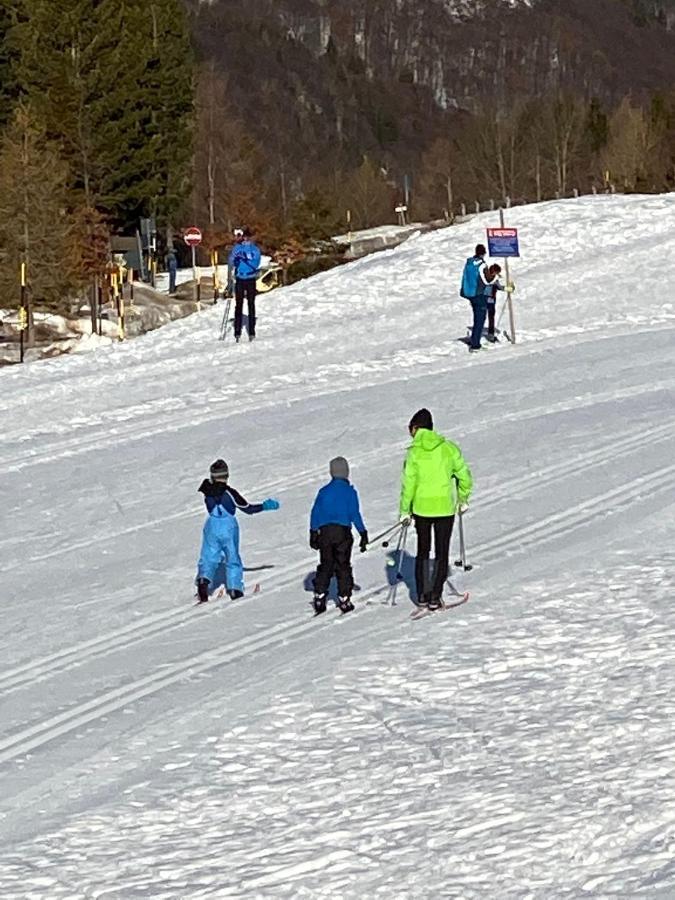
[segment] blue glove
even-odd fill
[[[272,511],[280,509],[280,503],[277,499],[268,498],[263,501],[262,506],[264,511]]]

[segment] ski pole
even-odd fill
[[[496,323],[495,330],[498,331],[499,329],[500,324],[507,306],[507,300],[504,300],[500,314]]]
[[[466,561],[466,554],[463,523],[463,514],[460,507],[458,510],[459,528],[460,550],[460,559],[455,560],[455,566],[462,567],[464,571],[471,571],[473,567],[472,565],[468,565]]]
[[[224,341],[227,333],[227,329],[229,321],[229,314],[231,306],[232,297],[230,295],[227,300],[226,306],[221,327],[221,340]]]
[[[396,606],[396,594],[398,585],[402,579],[402,570],[405,552],[406,541],[407,539],[408,525],[403,525],[398,540],[395,555],[398,554],[398,563],[395,578],[390,588],[387,598],[387,603],[392,606]]]
[[[376,536],[369,540],[369,548],[398,529],[402,527],[401,523],[397,522],[396,524],[388,528]],[[385,547],[389,545],[389,541],[382,543]]]

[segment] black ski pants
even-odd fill
[[[454,515],[439,517],[423,517],[415,514],[414,518],[417,535],[417,552],[415,574],[418,599],[427,593],[434,601],[442,598],[444,585],[448,575],[450,542],[454,523]],[[435,561],[434,574],[430,587],[428,583],[432,530],[434,539]]]
[[[493,300],[493,302],[488,302],[487,310],[488,324],[488,333],[491,337],[495,335],[495,318],[496,304]]]
[[[237,278],[235,285],[235,299],[234,332],[235,337],[240,337],[242,330],[243,306],[245,297],[247,299],[248,319],[248,333],[250,337],[255,337],[256,325],[256,312],[255,308],[256,292],[256,278],[251,278],[245,279]]]
[[[323,594],[328,592],[331,579],[335,574],[337,580],[339,597],[351,597],[354,583],[351,562],[351,554],[353,543],[352,529],[342,525],[330,524],[319,528],[319,546],[320,560],[314,583],[316,594]]]

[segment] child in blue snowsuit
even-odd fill
[[[358,494],[349,481],[349,464],[343,457],[337,457],[329,463],[331,481],[319,490],[311,511],[310,524],[310,547],[320,552],[320,560],[315,579],[313,603],[316,615],[325,612],[330,582],[334,574],[337,578],[339,598],[338,606],[344,614],[354,609],[351,598],[354,583],[351,564],[351,553],[353,544],[352,525],[356,527],[360,537],[360,549],[363,553],[368,547],[368,534],[360,512]]]
[[[250,515],[269,510],[277,510],[280,505],[278,501],[270,498],[258,504],[248,503],[235,489],[228,485],[229,469],[225,460],[219,459],[210,466],[210,478],[203,481],[198,490],[202,494],[209,514],[203,528],[202,544],[198,566],[197,584],[199,601],[206,602],[209,597],[209,587],[220,564],[224,561],[226,569],[226,585],[229,596],[233,599],[241,598],[244,592],[243,567],[239,552],[239,527],[235,515],[237,509]]]

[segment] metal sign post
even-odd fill
[[[197,277],[196,254],[196,248],[201,244],[203,237],[201,230],[196,227],[190,227],[184,231],[183,238],[186,244],[191,248],[191,252],[193,273],[193,279],[195,283],[195,292],[198,311],[200,310],[201,290],[199,281]]]
[[[509,264],[509,257],[520,257],[517,229],[504,227],[504,210],[500,207],[500,228],[487,228],[488,250],[490,257],[503,257],[505,268],[507,287],[511,284],[511,280]],[[509,314],[510,334],[511,343],[516,344],[516,334],[514,313],[511,293],[510,290],[507,294],[507,301]]]

